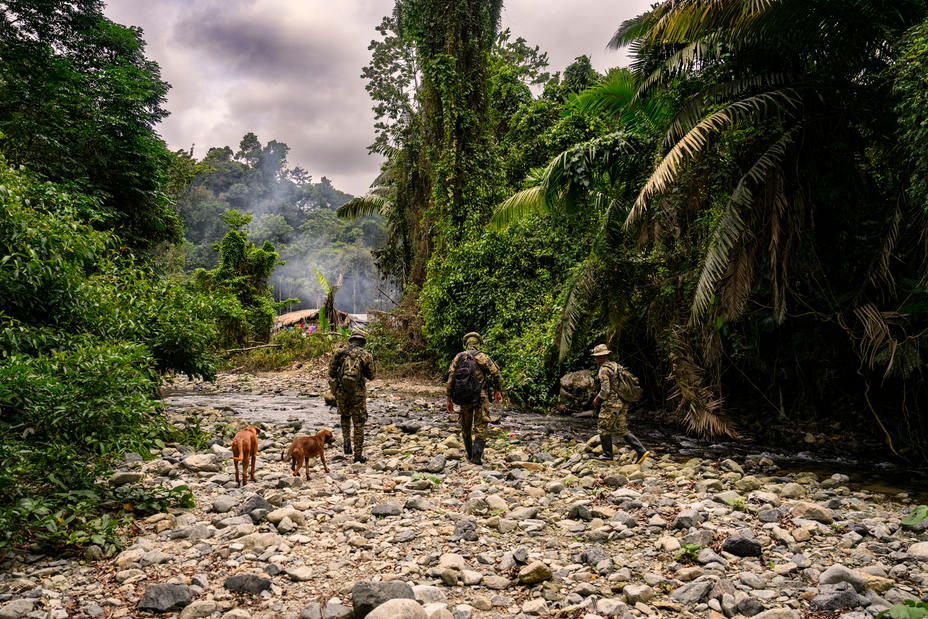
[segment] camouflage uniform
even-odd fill
[[[360,455],[363,449],[364,437],[364,430],[368,417],[366,405],[366,381],[375,379],[376,371],[373,357],[371,353],[358,345],[351,344],[338,350],[329,363],[329,372],[330,386],[335,387],[332,390],[336,397],[344,442],[352,438],[350,423],[354,422],[354,433],[352,441],[355,455]],[[337,382],[342,362],[348,355],[361,357],[361,377],[355,393],[350,397],[337,388]]]
[[[459,361],[466,352],[476,352],[475,359],[478,379],[482,387],[481,392],[481,400],[480,404],[460,405],[458,419],[462,427],[462,435],[467,439],[471,438],[472,427],[474,438],[481,438],[485,440],[488,436],[490,393],[488,382],[488,378],[492,379],[494,390],[502,391],[502,378],[499,368],[487,354],[477,350],[475,346],[470,346],[464,353],[460,353],[455,357],[450,366],[446,390],[447,397],[451,399],[452,391],[452,379]]]
[[[617,390],[618,368],[616,362],[610,361],[599,367],[598,376],[601,386],[599,394],[601,401],[598,418],[598,429],[600,434],[623,436],[629,432],[627,422],[627,408],[624,402],[618,397]]]

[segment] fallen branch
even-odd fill
[[[280,347],[280,344],[268,344],[264,345],[250,347],[237,349],[231,349],[226,351],[226,354],[237,352],[244,352],[252,350],[259,349],[275,347]]]

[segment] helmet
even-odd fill
[[[483,346],[484,342],[480,334],[476,332],[470,332],[465,335],[462,339],[462,345],[466,348],[468,344],[469,340],[474,339],[478,340],[479,345]]]

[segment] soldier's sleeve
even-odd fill
[[[373,356],[369,351],[365,351],[364,362],[363,368],[365,377],[369,380],[373,380],[376,375],[376,368]]]
[[[334,379],[338,377],[339,358],[338,354],[339,350],[332,357],[329,363],[328,370],[328,377]]]
[[[446,387],[446,395],[449,399],[452,395],[452,384],[454,372],[455,372],[458,359],[457,354],[452,361],[450,365]]]
[[[487,354],[481,354],[484,365],[485,375],[489,376],[493,382],[496,391],[502,391],[502,378],[500,370],[493,360]]]
[[[605,365],[599,367],[598,376],[601,384],[601,388],[598,395],[601,399],[605,400],[611,391],[610,374]]]

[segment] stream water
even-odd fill
[[[803,449],[759,442],[713,441],[696,439],[644,419],[631,416],[630,427],[646,446],[657,456],[668,454],[680,461],[695,457],[723,460],[730,457],[742,463],[749,456],[770,458],[782,472],[811,472],[823,479],[837,473],[848,475],[851,489],[891,495],[906,492],[917,502],[928,503],[928,468],[913,465],[890,457],[890,453],[856,454],[816,445]],[[336,410],[326,405],[321,397],[283,389],[276,393],[248,393],[232,391],[165,390],[162,394],[169,409],[213,408],[239,414],[251,420],[279,423],[298,420],[310,429],[320,426],[339,427]],[[419,393],[385,391],[372,393],[368,400],[369,426],[376,427],[392,423],[419,424],[449,428],[456,426],[444,410],[444,399],[438,389],[428,388]],[[581,417],[547,416],[494,405],[490,414],[500,419],[490,427],[511,433],[516,441],[525,432],[572,436],[583,441],[596,433],[595,419]]]

